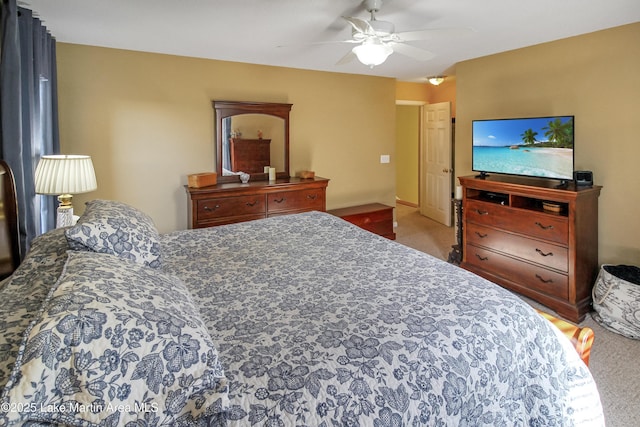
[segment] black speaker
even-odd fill
[[[593,172],[591,171],[574,171],[573,175],[575,183],[578,186],[592,186],[593,184]]]

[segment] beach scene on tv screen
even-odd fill
[[[482,120],[473,122],[473,171],[491,172],[564,179],[572,179],[573,171],[574,124],[572,116],[557,117],[493,120]]]

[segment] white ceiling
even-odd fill
[[[340,16],[352,16],[370,19],[360,0],[22,0],[18,4],[35,11],[59,42],[82,44],[159,53],[306,69],[390,77],[408,81],[422,81],[425,76],[455,73],[454,64],[460,61],[640,21],[640,0],[386,0],[376,18],[394,23],[397,32],[441,28],[469,28],[474,31],[454,37],[435,37],[430,40],[409,42],[414,46],[434,52],[435,58],[422,62],[394,53],[381,65],[371,69],[355,60],[343,65],[335,65],[354,45],[348,44],[315,44],[310,43],[351,39],[351,26]]]

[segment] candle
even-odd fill
[[[264,173],[269,173],[270,167],[271,166],[264,166]]]
[[[275,181],[276,179],[276,170],[274,167],[270,167],[269,170],[269,181]]]
[[[456,189],[455,193],[455,197],[457,200],[461,200],[463,197],[463,190],[461,186],[457,186]]]

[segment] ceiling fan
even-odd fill
[[[383,63],[391,54],[395,52],[420,61],[425,61],[435,57],[433,53],[405,43],[405,42],[430,39],[437,34],[444,34],[458,33],[459,29],[430,29],[402,32],[395,32],[395,27],[393,23],[376,19],[376,14],[382,7],[383,0],[364,0],[365,9],[370,13],[370,20],[353,17],[342,16],[352,26],[352,39],[330,43],[347,43],[358,44],[336,64],[342,64],[349,62],[357,57],[360,62],[372,68]]]

